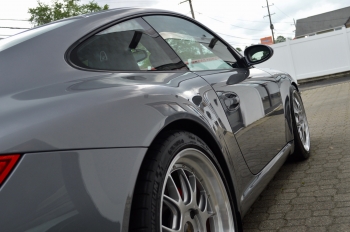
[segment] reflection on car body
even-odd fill
[[[67,19],[42,26],[0,41],[0,129],[0,205],[4,210],[0,211],[1,231],[88,231],[209,231],[240,231],[243,216],[289,155],[306,160],[310,154],[310,139],[306,115],[296,81],[284,72],[255,68],[254,64],[264,62],[273,55],[273,49],[263,45],[254,45],[246,49],[244,57],[212,31],[189,17],[168,11],[137,8],[123,8]]]

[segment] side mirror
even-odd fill
[[[249,67],[250,66],[256,64],[258,64],[266,61],[270,58],[271,58],[274,52],[272,48],[268,46],[264,45],[253,45],[245,49],[244,54],[246,60]]]
[[[137,63],[138,62],[145,60],[148,56],[147,52],[145,50],[137,49],[133,49],[131,50],[134,57]]]

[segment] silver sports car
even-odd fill
[[[121,8],[58,21],[38,27],[0,41],[0,232],[117,231],[209,232],[242,230],[241,221],[252,204],[289,156],[302,160],[310,156],[310,138],[307,119],[296,81],[286,73],[269,69],[257,69],[254,65],[265,61],[273,55],[273,49],[263,45],[254,45],[246,49],[243,56],[211,30],[193,19],[177,13],[159,10],[136,8]]]

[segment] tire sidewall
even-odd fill
[[[234,223],[236,231],[238,231],[237,219],[235,210],[235,206],[232,200],[232,196],[228,187],[228,184],[218,163],[214,155],[208,146],[198,137],[188,132],[177,132],[175,138],[166,140],[163,152],[165,153],[161,156],[157,165],[157,169],[155,172],[155,177],[153,185],[152,196],[152,208],[151,206],[152,214],[152,231],[160,231],[160,222],[161,214],[160,210],[162,206],[162,201],[163,187],[164,189],[166,175],[170,165],[178,153],[186,149],[191,148],[197,149],[207,156],[214,165],[220,175],[222,181],[225,187],[226,192],[230,201]]]
[[[304,111],[305,111],[304,105],[299,91],[293,86],[292,85],[290,93],[291,95],[291,112],[292,124],[294,139],[294,155],[298,157],[296,158],[303,159],[308,159],[310,155],[311,147],[311,140],[310,142],[310,146],[309,150],[306,150],[304,147],[299,134],[298,131],[295,118],[294,111],[294,93],[298,94],[300,97],[301,103],[303,107]],[[305,112],[305,116],[307,123],[308,123],[306,114]],[[310,135],[310,130],[309,132],[309,137]]]

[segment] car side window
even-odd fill
[[[238,67],[237,61],[228,49],[226,45],[224,44],[213,35],[195,24],[191,22],[181,18],[170,16],[147,16],[142,18],[151,25],[174,50],[191,71],[212,70],[232,69]]]
[[[189,70],[186,66],[162,38],[141,18],[137,18],[123,22],[108,28],[92,36],[80,44],[72,50],[70,57],[71,62],[78,66],[88,69],[99,70],[124,71],[138,71],[143,70],[148,71]]]

